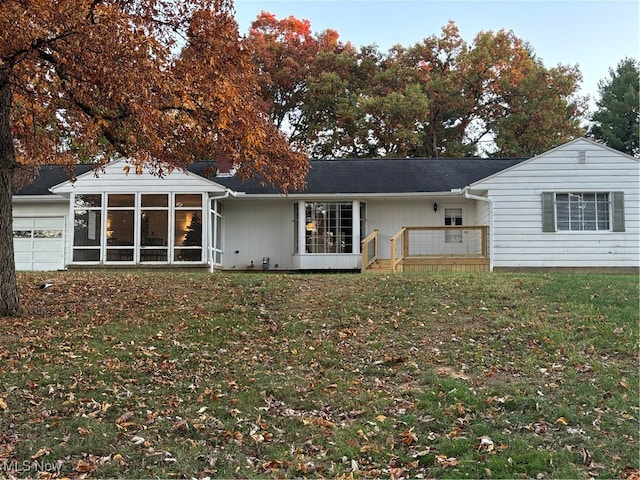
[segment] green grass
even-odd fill
[[[371,478],[628,478],[639,474],[638,279],[633,276],[518,274],[409,274],[379,275],[195,274],[172,272],[72,272],[19,274],[24,315],[0,320],[0,476],[32,477],[47,470],[62,477],[119,478],[288,478],[292,477]],[[35,287],[46,279],[55,285],[43,291]]]

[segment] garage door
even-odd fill
[[[64,217],[16,217],[13,222],[15,261],[17,270],[55,270],[64,268],[64,233],[65,221]]]

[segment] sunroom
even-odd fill
[[[146,173],[138,174],[127,174],[120,161],[96,175],[92,172],[79,176],[75,182],[66,182],[52,188],[51,192],[70,197],[70,205],[66,251],[66,265],[70,267],[92,265],[116,266],[138,265],[161,266],[165,265],[190,266],[219,265],[221,253],[221,198],[226,196],[226,189],[197,175],[181,172],[175,172],[162,178]]]

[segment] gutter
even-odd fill
[[[214,269],[214,256],[212,251],[213,245],[213,236],[212,225],[209,224],[207,230],[207,254],[209,270],[209,273],[213,273]],[[227,188],[223,194],[219,196],[209,196],[208,199],[209,212],[207,214],[211,220],[211,212],[213,209],[213,201],[226,199],[230,195],[235,197],[237,193]]]
[[[493,200],[488,197],[484,197],[476,195],[469,193],[469,186],[467,186],[462,189],[458,191],[463,194],[465,198],[485,202],[489,204],[489,245],[490,271],[493,272],[494,267],[493,263],[494,243],[494,236],[493,213]]]

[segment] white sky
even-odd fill
[[[440,36],[442,27],[451,19],[455,22],[463,39],[470,45],[479,31],[512,30],[517,37],[529,43],[537,56],[547,68],[563,65],[577,65],[584,76],[580,95],[588,95],[593,99],[598,97],[598,81],[609,78],[609,69],[614,69],[624,57],[640,58],[640,2],[636,0],[567,0],[563,1],[543,0],[530,1],[524,0],[366,0],[235,0],[236,17],[242,34],[246,34],[251,23],[262,10],[273,13],[279,19],[292,15],[299,19],[309,19],[314,34],[330,28],[336,30],[343,42],[349,41],[357,46],[376,44],[383,53],[396,44],[411,46],[432,35]]]

